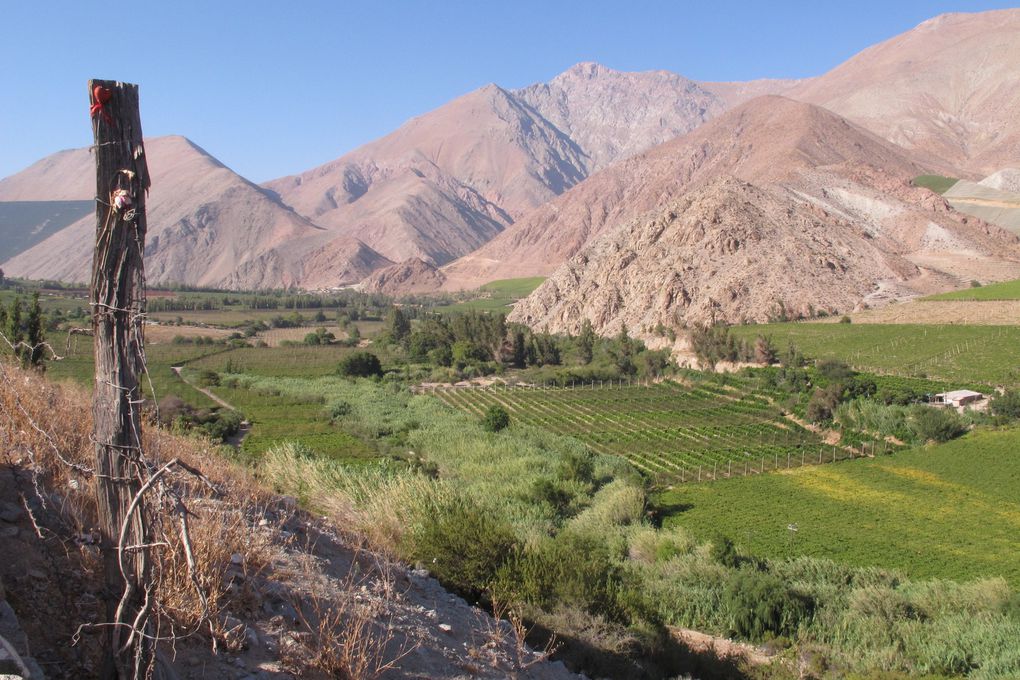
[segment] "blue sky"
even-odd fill
[[[804,77],[823,73],[867,46],[896,35],[939,13],[1009,7],[1015,2],[911,0],[704,2],[676,1],[585,2],[517,0],[497,3],[477,0],[289,2],[190,0],[102,4],[56,0],[45,4],[0,0],[0,58],[4,95],[0,110],[0,177],[13,174],[53,151],[90,144],[86,86],[90,77],[126,80],[141,85],[142,119],[146,135],[184,134],[250,180],[261,181],[304,170],[336,157],[461,94],[493,81],[509,89],[548,79],[579,61],[596,61],[619,70],[667,69],[698,80],[743,80],[766,77]]]

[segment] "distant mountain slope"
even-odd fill
[[[92,214],[95,209],[95,202],[91,200],[81,201],[68,200],[64,201],[0,201],[0,262],[26,250],[87,215]]]
[[[725,175],[757,183],[790,182],[828,202],[833,196],[824,194],[827,183],[838,184],[820,173],[848,178],[863,172],[882,176],[875,179],[911,178],[924,172],[921,166],[908,158],[901,150],[824,109],[781,97],[760,97],[726,113],[690,133],[606,168],[570,191],[527,215],[482,248],[444,268],[448,288],[470,288],[494,279],[548,274],[604,231],[665,204],[701,182]]]
[[[924,22],[913,29],[863,51],[836,68],[789,91],[787,96],[825,106],[917,154],[938,159],[982,176],[1016,162],[1020,155],[1020,34],[1020,8],[969,14],[945,14]]]
[[[74,201],[95,200],[95,161],[88,149],[73,149],[58,152],[44,158],[18,173],[0,180],[0,201]]]
[[[695,82],[669,71],[620,72],[589,62],[578,64],[549,81],[513,91],[513,95],[530,106],[570,138],[591,160],[590,170],[597,170],[615,161],[642,151],[693,129],[724,110],[721,100]]]
[[[304,257],[330,239],[330,235],[278,203],[271,195],[234,173],[184,137],[164,137],[147,140],[146,149],[153,183],[147,206],[146,276],[150,282],[170,282],[237,288],[259,288],[301,284],[306,277]],[[89,215],[1,265],[10,275],[77,281],[87,280],[91,263],[95,226],[94,215]],[[390,263],[355,240],[347,240],[342,249],[349,257],[335,257],[336,284],[357,281],[376,267]],[[49,191],[48,184],[60,184],[68,175],[68,168],[80,168],[90,156],[86,149],[64,154],[48,165],[48,172],[32,173],[38,191]]]
[[[443,270],[448,278],[474,274],[478,280],[536,273],[535,263],[554,268],[556,257],[570,258],[534,294],[515,308],[512,319],[557,330],[572,330],[586,317],[602,332],[612,332],[623,322],[641,328],[660,322],[672,325],[720,320],[765,319],[781,301],[786,310],[808,314],[809,308],[847,311],[860,303],[877,304],[887,299],[952,287],[972,278],[986,280],[1020,275],[1020,244],[1015,236],[988,224],[964,218],[933,193],[909,184],[922,167],[902,150],[822,108],[779,97],[761,97],[727,113],[687,135],[608,168],[513,226],[479,253],[497,253],[496,267],[467,258]]]
[[[514,218],[579,182],[587,173],[588,159],[569,138],[503,89],[490,85],[465,95],[436,110],[412,120],[394,132],[339,159],[299,175],[278,179],[266,184],[283,202],[322,226],[357,237],[391,259],[402,260],[413,255],[434,263],[445,263],[476,248],[511,223]]]

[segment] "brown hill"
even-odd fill
[[[366,292],[389,295],[410,294],[435,291],[441,288],[445,278],[441,272],[434,266],[417,258],[411,258],[403,262],[378,270],[362,282],[361,289]]]
[[[971,14],[945,14],[926,21],[911,30],[867,49],[826,74],[805,82],[788,93],[790,97],[819,104],[848,118],[919,155],[940,159],[978,175],[985,175],[1015,162],[1020,153],[1020,80],[1020,8]]]
[[[270,194],[240,177],[184,137],[160,137],[145,142],[153,184],[147,205],[148,229],[146,248],[146,271],[149,282],[248,288],[277,287],[283,285],[301,285],[309,278],[304,257],[334,237],[275,201]],[[87,281],[94,240],[94,216],[88,216],[1,265],[7,273],[19,276],[76,281]],[[360,243],[349,238],[336,249],[331,278],[318,274],[319,279],[330,278],[331,286],[359,280],[373,269],[390,263]],[[92,161],[86,149],[60,155],[59,161],[32,167],[49,167],[49,172],[32,172],[38,191],[49,192],[75,169],[85,166],[82,158]],[[15,176],[14,187],[22,182]]]
[[[785,310],[806,312],[810,309],[849,310],[872,291],[874,281],[907,276],[917,269],[906,260],[881,252],[859,227],[798,200],[730,178],[723,178],[599,238],[556,271],[532,296],[516,305],[512,320],[552,330],[576,332],[587,318],[600,333],[617,332],[623,323],[634,333],[661,324],[674,328],[683,324],[765,320]]]
[[[584,178],[588,161],[575,144],[537,113],[494,84],[463,96],[429,114],[413,119],[394,132],[335,161],[306,172],[266,183],[285,203],[322,226],[357,237],[395,261],[414,256],[441,264],[478,247],[525,211],[539,205]]]
[[[665,204],[699,183],[726,175],[757,183],[793,183],[828,202],[821,173],[849,176],[865,171],[907,180],[925,171],[895,147],[822,108],[775,96],[758,98],[720,116],[688,134],[609,167],[562,196],[531,212],[482,248],[445,268],[448,288],[472,288],[490,280],[548,274],[604,230],[623,223]]]
[[[557,331],[576,332],[584,319],[590,320],[598,333],[616,333],[622,325],[643,336],[659,323],[672,328],[720,322],[764,322],[775,317],[824,311],[840,313],[898,296],[949,288],[960,283],[950,271],[936,269],[943,258],[973,266],[969,271],[988,271],[987,263],[1009,268],[1013,276],[1020,275],[1020,246],[1015,238],[988,226],[949,229],[930,219],[919,235],[903,224],[896,235],[876,233],[873,226],[805,200],[799,192],[776,185],[764,189],[732,178],[721,178],[690,192],[664,206],[602,235],[562,266],[528,298],[515,306],[509,320]]]
[[[73,149],[58,152],[48,156],[15,175],[0,179],[0,201],[54,201],[93,200],[95,196],[95,160],[87,149]]]
[[[626,72],[615,71],[599,64],[587,62],[578,64],[546,83],[540,83],[512,92],[516,97],[530,106],[575,142],[591,160],[591,170],[597,170],[615,161],[642,151],[694,129],[725,108],[720,99],[695,82],[668,71]]]

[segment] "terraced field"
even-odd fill
[[[662,484],[721,479],[849,458],[853,452],[824,443],[819,436],[785,417],[763,396],[705,383],[692,388],[671,382],[650,386],[624,386],[601,389],[583,387],[535,389],[502,386],[439,390],[433,394],[450,406],[480,417],[492,405],[502,406],[510,413],[512,420],[581,439],[598,452],[622,456],[648,477]]]

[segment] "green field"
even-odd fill
[[[434,395],[451,406],[479,417],[492,405],[505,407],[512,420],[581,439],[598,453],[622,456],[647,476],[662,484],[749,474],[850,457],[850,451],[823,444],[818,436],[784,417],[762,395],[706,384],[690,388],[671,381],[649,386],[588,387],[536,389],[503,387],[439,390]]]
[[[839,359],[860,370],[934,379],[963,386],[1000,385],[1020,385],[1020,327],[1000,326],[916,325],[809,323],[782,323],[732,327],[730,332],[738,338],[751,341],[758,335],[767,335],[782,352],[792,343],[806,357],[813,359]]]
[[[1020,300],[1020,280],[1013,280],[960,290],[927,297],[922,299],[932,301],[951,301],[955,300],[978,301],[993,301]]]
[[[913,181],[913,185],[926,188],[938,194],[943,194],[959,181],[957,178],[948,177],[936,175],[923,175],[916,177]]]
[[[989,576],[1004,576],[1016,587],[1020,580],[1020,429],[1005,431],[979,431],[949,443],[871,459],[798,469],[783,473],[686,486],[660,495],[657,500],[667,517],[665,525],[680,524],[703,538],[722,532],[753,553],[771,557],[818,556],[854,565],[896,568],[915,578],[935,577],[958,580]]]
[[[444,313],[475,310],[476,311],[496,311],[509,312],[513,303],[531,294],[541,283],[545,281],[545,277],[526,277],[523,278],[496,280],[479,287],[477,295],[466,301],[435,307],[434,311]]]

